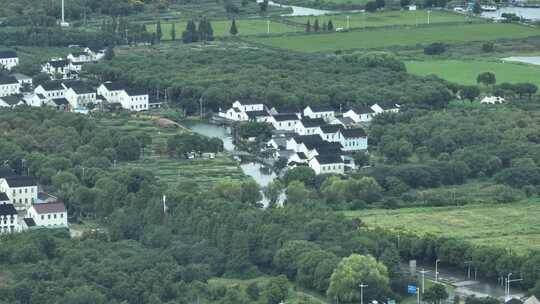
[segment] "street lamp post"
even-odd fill
[[[425,291],[425,274],[429,272],[428,270],[421,269],[423,270],[419,271],[422,275],[422,293],[426,292]]]
[[[361,283],[359,286],[361,290],[361,304],[363,304],[363,289],[366,287],[368,287],[368,285]]]
[[[437,259],[435,265],[435,281],[438,281],[438,273],[439,275],[438,268],[438,264],[440,261],[440,259]]]

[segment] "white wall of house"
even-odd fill
[[[110,90],[103,84],[102,84],[98,87],[97,92],[98,94],[104,96],[107,101],[111,103],[115,103],[120,102],[119,99],[120,94],[125,90]]]
[[[48,98],[48,99],[61,98],[65,98],[66,89],[54,90],[47,91],[40,85],[34,89],[34,93],[37,94],[41,94]]]
[[[262,104],[248,104],[244,105],[239,101],[235,101],[232,106],[233,107],[235,107],[245,112],[254,111],[263,111],[264,109],[264,105]]]
[[[368,138],[366,137],[358,137],[348,138],[342,137],[341,143],[343,147],[342,150],[345,151],[354,151],[367,150],[368,146]]]
[[[309,162],[309,166],[314,170],[316,174],[343,174],[344,172],[344,164],[342,163],[328,164],[320,164],[317,160],[316,158],[312,158]]]
[[[304,116],[307,117],[314,119],[317,118],[321,118],[325,120],[326,121],[330,121],[334,119],[335,118],[335,114],[334,111],[323,111],[319,112],[312,110],[310,106],[307,106],[304,110]]]
[[[319,135],[321,136],[324,141],[331,142],[341,142],[342,138],[341,139],[341,134],[339,131],[334,133],[324,133],[319,127],[320,132]]]
[[[18,231],[18,216],[17,214],[9,215],[1,215],[0,213],[0,234],[13,233]]]
[[[299,120],[290,120],[280,121],[276,121],[272,119],[271,122],[274,128],[277,130],[295,131],[295,129],[297,125],[299,122]]]
[[[344,113],[342,116],[351,118],[354,122],[358,123],[359,122],[368,122],[372,120],[373,113],[357,113],[353,110],[351,109]]]
[[[2,65],[5,69],[10,70],[19,64],[19,59],[18,57],[14,57],[12,58],[0,58],[0,65]]]
[[[119,101],[124,109],[137,112],[140,111],[144,111],[149,109],[149,98],[148,94],[138,95],[129,95],[126,91],[122,91],[119,96]]]
[[[21,85],[17,81],[17,83],[4,84],[0,84],[0,97],[8,96],[9,95],[19,94],[20,92]]]
[[[10,187],[6,179],[0,179],[0,192],[5,192],[9,198],[11,203],[15,205],[22,205],[28,207],[37,200],[37,194],[38,190],[37,185],[35,185],[24,187]]]
[[[96,93],[93,92],[84,94],[79,94],[72,89],[73,88],[69,88],[66,90],[65,97],[69,103],[72,108],[86,107],[89,103],[95,103],[96,101]]]
[[[36,224],[36,226],[49,227],[68,227],[67,216],[67,212],[49,213],[38,213],[33,206],[28,209],[27,213],[27,217],[32,218]]]

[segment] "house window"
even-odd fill
[[[53,214],[55,215],[53,216],[55,220],[57,218],[57,214]]]
[[[44,220],[44,215],[41,215],[41,220]]]
[[[51,215],[49,213],[47,216],[48,220],[52,219],[51,218]]]

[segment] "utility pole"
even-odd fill
[[[420,304],[420,289],[419,288],[415,289],[417,290],[417,304]]]
[[[270,34],[270,21],[268,18],[267,23],[267,34]]]
[[[466,261],[464,262],[468,267],[468,272],[467,270],[468,279],[472,278],[471,277],[471,267],[472,261]]]
[[[347,29],[351,28],[350,27],[350,16],[347,16]]]
[[[425,291],[425,274],[429,272],[429,270],[424,270],[424,269],[423,267],[421,271],[419,271],[422,275],[422,295]]]
[[[438,281],[438,273],[439,275],[438,268],[438,264],[440,261],[440,259],[436,259],[435,268],[435,281]]]
[[[428,10],[427,13],[427,23],[429,26],[430,22],[430,16],[431,10]]]
[[[362,283],[359,285],[359,286],[361,290],[361,304],[363,304],[363,290],[366,286],[367,287],[369,286]]]
[[[201,96],[199,100],[200,108],[200,118],[202,121],[203,117],[203,99]]]

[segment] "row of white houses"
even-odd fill
[[[20,232],[28,229],[39,228],[68,228],[66,206],[61,202],[57,201],[55,197],[38,192],[38,186],[33,177],[16,175],[12,170],[5,168],[0,168],[0,234]]]
[[[32,93],[27,93],[21,94],[21,85],[15,82],[15,77],[9,76],[11,85],[14,87],[4,94],[0,94],[0,107],[14,107],[26,105],[34,107],[50,106],[59,110],[68,111],[83,112],[104,102],[114,105],[116,104],[120,108],[135,112],[144,111],[160,105],[158,104],[150,105],[149,96],[145,91],[141,90],[128,88],[122,85],[110,82],[106,82],[95,88],[82,81],[53,81],[37,86]],[[0,93],[2,89],[2,77],[0,77]]]
[[[89,48],[85,48],[81,51],[71,53],[65,58],[53,58],[41,66],[41,72],[48,74],[52,80],[63,79],[61,80],[79,79],[79,75],[82,70],[83,64],[97,62],[105,56],[105,50],[94,51]]]
[[[228,110],[219,112],[219,117],[234,121],[253,121],[271,124],[275,130],[273,137],[266,143],[266,148],[272,151],[274,159],[286,159],[289,167],[304,165],[311,167],[317,174],[330,173],[343,174],[347,168],[355,169],[352,155],[355,152],[368,150],[368,137],[361,125],[370,121],[376,115],[386,112],[399,112],[399,104],[384,108],[377,104],[370,107],[350,109],[338,116],[331,107],[307,106],[302,110],[269,108],[262,104],[244,104],[236,100]]]

